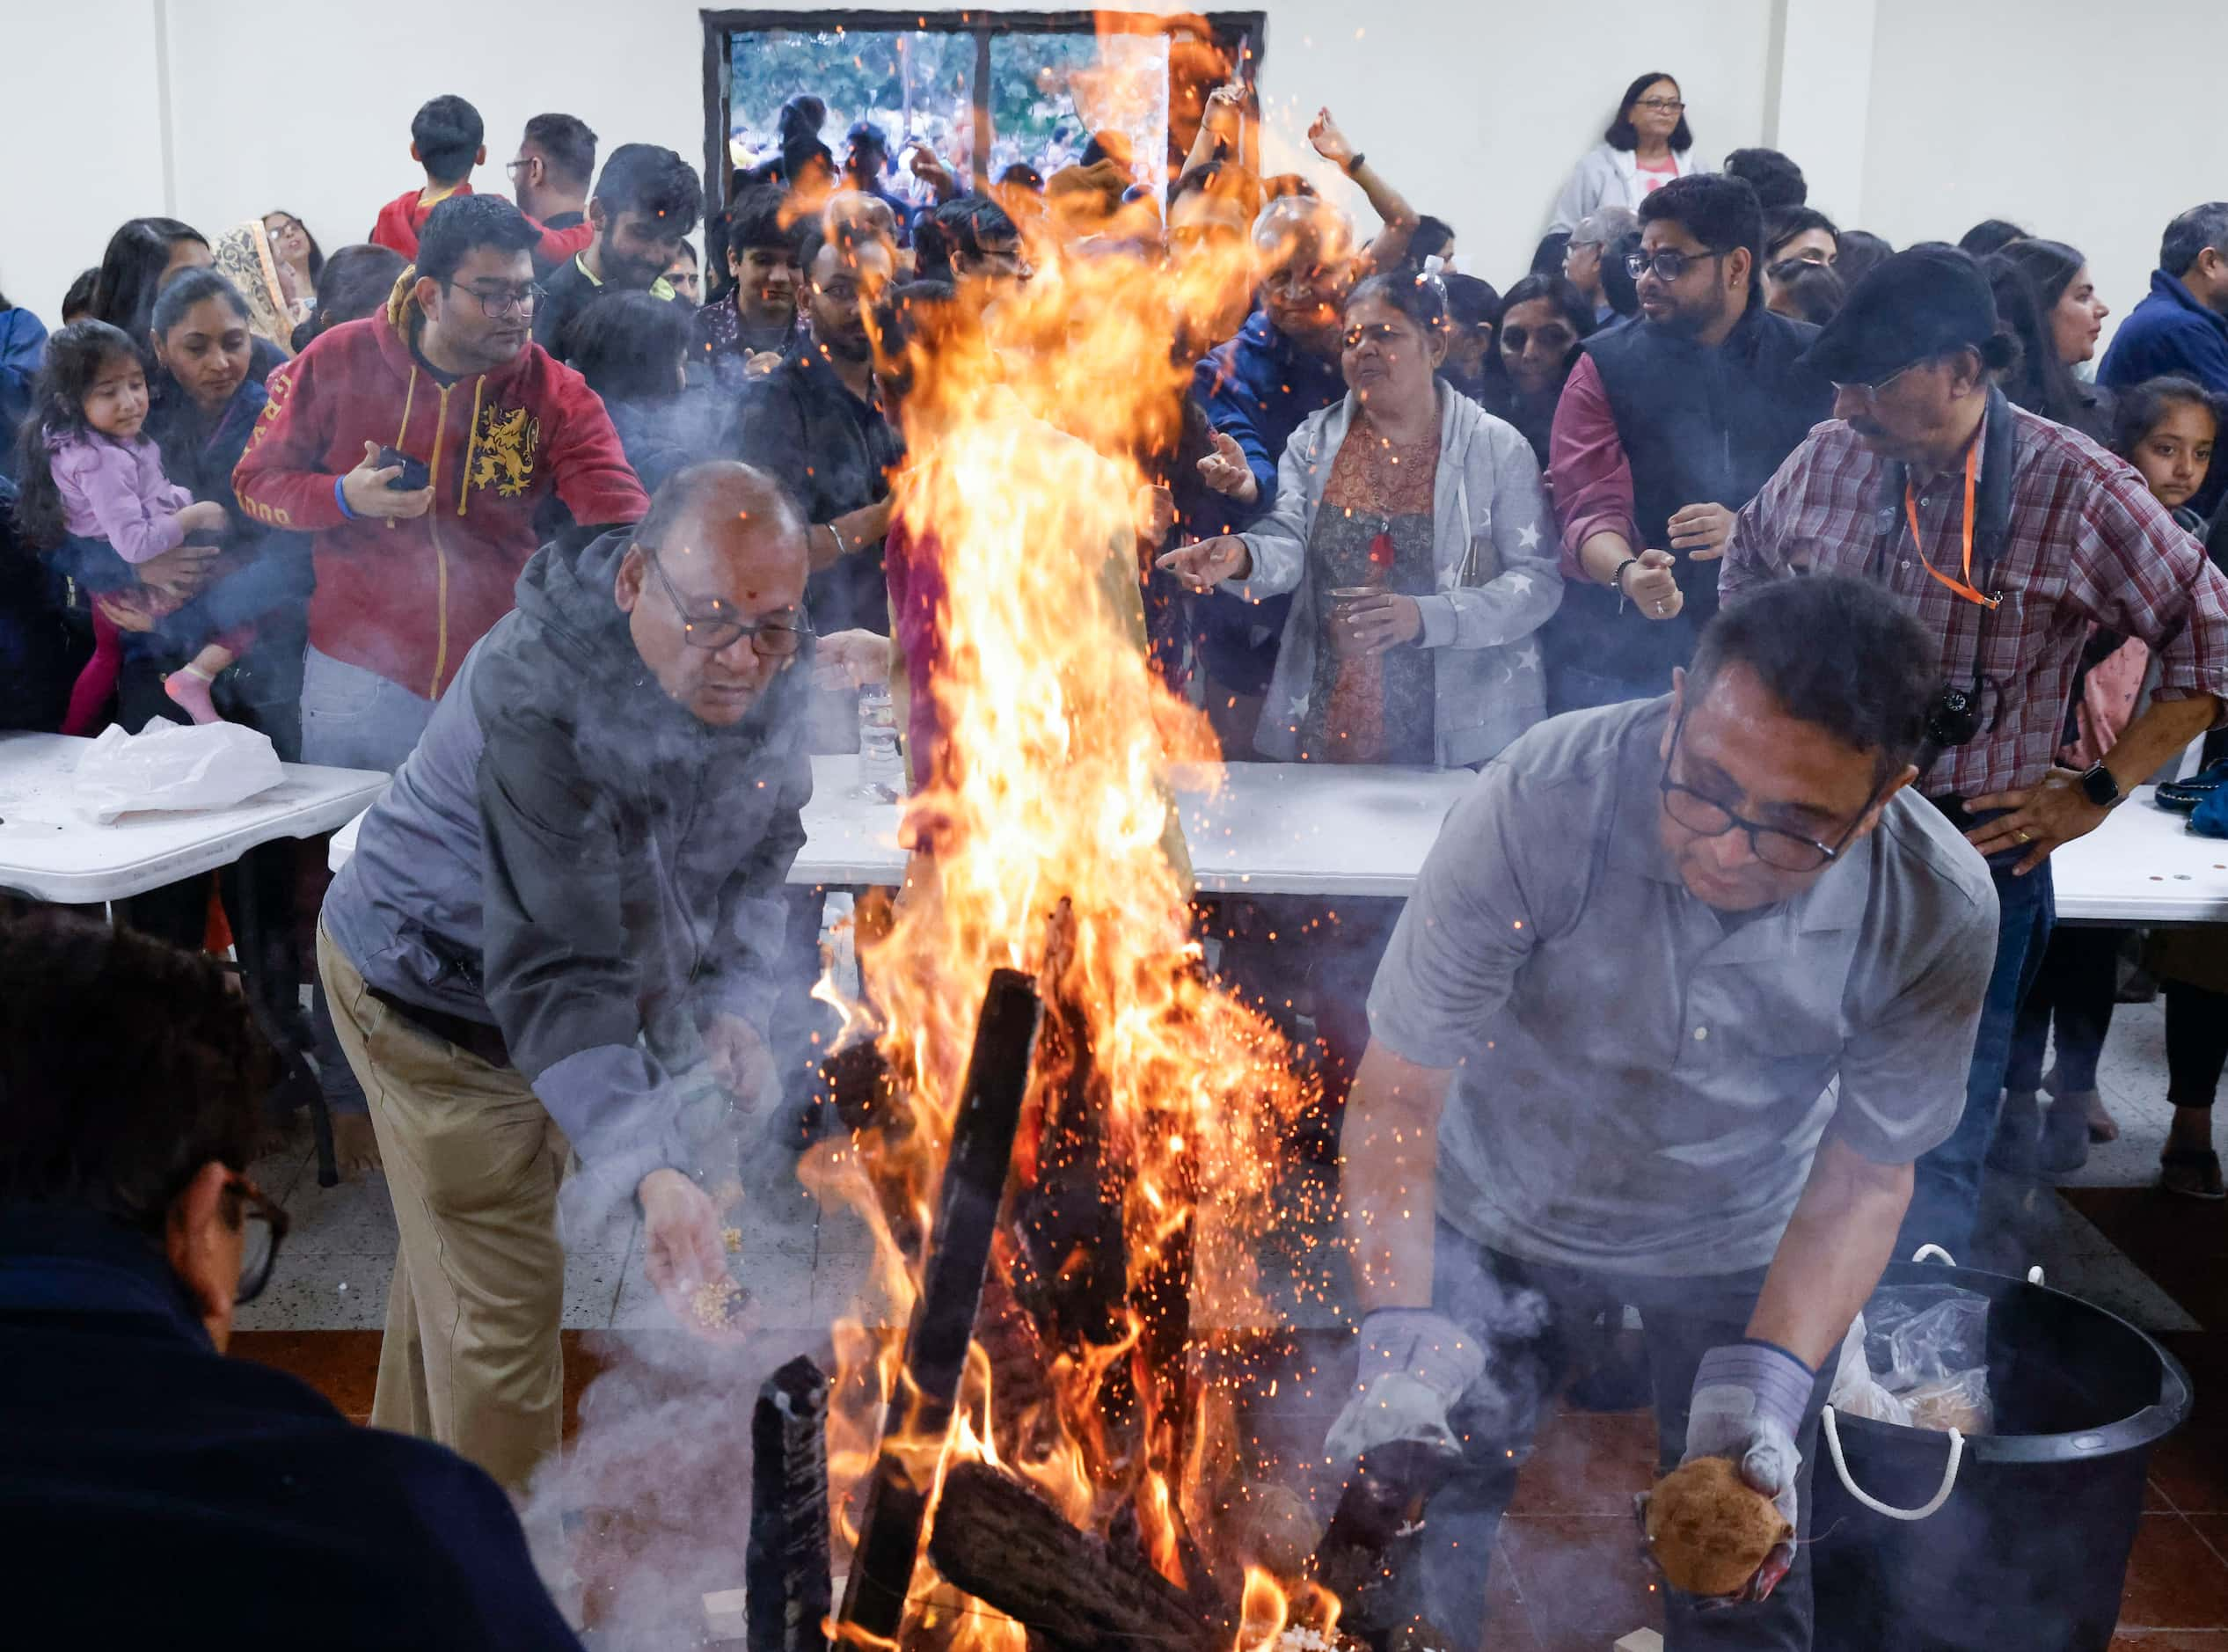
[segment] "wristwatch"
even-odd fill
[[[2097,807],[2109,808],[2122,800],[2122,791],[2115,778],[2101,761],[2080,774],[2079,785],[2087,799]]]

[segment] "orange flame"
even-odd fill
[[[1230,1396],[1194,1393],[1181,1341],[1186,1325],[1266,1328],[1275,1321],[1256,1279],[1254,1246],[1274,1226],[1286,1127],[1309,1098],[1293,1053],[1267,1018],[1211,983],[1192,925],[1190,867],[1167,778],[1172,764],[1213,764],[1217,750],[1204,718],[1157,680],[1143,651],[1136,523],[1145,453],[1175,448],[1189,370],[1169,340],[1222,310],[1251,277],[1242,245],[1162,267],[1094,247],[1031,245],[1034,280],[962,291],[956,305],[982,325],[951,327],[916,357],[902,417],[910,456],[895,486],[903,529],[939,559],[943,664],[931,689],[944,743],[908,817],[934,844],[914,862],[887,930],[857,939],[868,1010],[842,1006],[874,1028],[900,1094],[888,1120],[807,1156],[807,1185],[862,1214],[874,1239],[874,1273],[852,1317],[838,1327],[829,1450],[839,1550],[856,1544],[856,1488],[873,1464],[884,1406],[903,1383],[899,1338],[914,1303],[983,984],[1002,965],[1038,976],[1048,1022],[1015,1157],[1014,1185],[1101,1199],[1112,1225],[1071,1241],[1004,1228],[950,1437],[893,1442],[915,1477],[938,1476],[953,1454],[980,1457],[1031,1481],[1077,1526],[1103,1532],[1125,1511],[1154,1568],[1180,1582],[1187,1537],[1233,1577],[1245,1559],[1212,1541],[1241,1456]],[[905,1643],[1019,1648],[1023,1631],[943,1584],[922,1560]],[[1117,1263],[1108,1323],[1077,1332],[1015,1306],[1026,1294],[1087,1293]],[[1289,1621],[1289,1601],[1266,1569],[1245,1573],[1246,1646],[1259,1620]]]

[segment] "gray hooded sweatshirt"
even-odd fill
[[[784,932],[783,881],[805,837],[800,817],[812,785],[798,702],[809,674],[793,663],[738,726],[712,728],[667,696],[635,650],[612,591],[632,529],[544,546],[524,568],[515,607],[472,650],[417,748],[362,825],[357,852],[333,883],[323,910],[327,932],[372,986],[409,1004],[492,1025],[604,1195],[618,1198],[659,1166],[690,1168],[705,1150],[704,1016],[731,1011],[766,1031]]]
[[[1490,758],[1545,714],[1545,676],[1537,633],[1562,600],[1555,530],[1534,456],[1522,434],[1442,382],[1438,385],[1440,445],[1434,503],[1437,594],[1418,598],[1423,629],[1415,645],[1435,651],[1435,754],[1441,768],[1471,766]],[[1256,748],[1271,759],[1293,761],[1314,664],[1319,600],[1309,574],[1308,543],[1337,456],[1359,406],[1351,391],[1343,400],[1311,416],[1286,443],[1273,512],[1241,536],[1253,555],[1251,574],[1219,588],[1253,601],[1288,592],[1295,593],[1256,735]]]

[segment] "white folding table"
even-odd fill
[[[1475,778],[1466,771],[1308,764],[1232,764],[1223,771],[1223,786],[1210,793],[1199,775],[1177,776],[1179,806],[1201,892],[1406,897],[1446,814]],[[2151,926],[2228,923],[2228,843],[2188,832],[2185,817],[2160,809],[2145,786],[2116,809],[2100,830],[2058,851],[2052,860],[2058,917],[2070,924]],[[860,795],[852,756],[814,757],[814,795],[802,815],[807,839],[788,874],[791,883],[836,887],[891,886],[902,881],[908,856],[896,842],[900,808]],[[354,823],[334,837],[331,861],[336,871],[354,852]]]
[[[333,830],[360,815],[389,781],[383,772],[284,764],[282,783],[230,808],[179,813],[135,813],[99,824],[76,812],[74,775],[91,740],[42,734],[0,734],[0,890],[42,902],[91,905],[122,901],[230,865],[252,848],[284,837],[306,837]],[[310,1105],[316,1130],[321,1186],[339,1180],[321,1093],[274,1014],[251,985],[246,998],[287,1064],[287,1078]],[[239,927],[242,957],[250,956],[264,917],[249,896],[253,880],[242,879],[245,910],[231,915]]]
[[[2155,787],[2137,788],[2098,831],[2056,850],[2051,859],[2056,917],[2062,923],[2145,927],[2228,923],[2228,840],[2207,837],[2188,830],[2187,816],[2160,808],[2153,801]]]
[[[1240,764],[1227,766],[1219,789],[1204,771],[1177,775],[1177,801],[1201,891],[1406,897],[1447,811],[1475,777],[1465,771],[1356,766]],[[791,884],[834,887],[895,886],[902,881],[909,855],[898,844],[900,806],[861,794],[854,755],[814,757],[814,796],[801,815],[807,837],[787,876]],[[354,853],[358,822],[352,822],[332,840],[329,860],[336,873]]]
[[[332,830],[360,815],[388,782],[385,773],[285,764],[283,783],[229,808],[184,813],[137,813],[99,824],[75,811],[74,774],[91,741],[55,735],[0,734],[0,889],[55,903],[93,904],[121,900],[229,865],[252,847],[282,837],[305,837]]]

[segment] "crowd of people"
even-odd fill
[[[2197,204],[2166,225],[2152,283],[2094,360],[2112,311],[2078,248],[1999,221],[1899,251],[1812,208],[1796,161],[1762,148],[1705,159],[1674,77],[1640,75],[1553,201],[1531,267],[1497,289],[1323,111],[1307,137],[1377,215],[1368,235],[1298,174],[1263,174],[1247,87],[1214,91],[1161,161],[1097,140],[1067,169],[961,178],[918,150],[904,191],[872,125],[829,150],[816,99],[794,99],[778,154],[706,192],[681,156],[547,113],[525,124],[500,193],[477,189],[488,135],[465,99],[435,97],[410,126],[411,185],[333,251],[283,209],[212,235],[171,218],[130,218],[65,299],[55,330],[0,299],[0,727],[73,733],[229,719],[264,731],[284,758],[394,774],[330,891],[296,844],[267,845],[223,874],[295,915],[242,969],[277,1025],[311,1053],[351,1170],[384,1166],[401,1233],[373,1421],[452,1447],[515,1491],[559,1441],[559,1188],[566,1170],[643,1214],[646,1265],[680,1312],[726,1265],[717,1207],[687,1173],[730,1098],[778,1093],[808,1020],[818,900],[785,889],[814,755],[855,747],[863,687],[911,689],[915,775],[937,772],[938,540],[893,513],[893,481],[937,440],[917,380],[1032,280],[1090,260],[1187,285],[1164,342],[1189,387],[1144,471],[1124,600],[1167,688],[1205,711],[1228,759],[1482,770],[1408,904],[1307,948],[1273,901],[1202,906],[1232,981],[1288,1012],[1343,1105],[1353,1202],[1421,1214],[1355,1230],[1365,1356],[1383,1368],[1332,1436],[1348,1458],[1399,1439],[1443,1437],[1490,1354],[1474,1305],[1536,1288],[1573,1314],[1641,1305],[1668,1454],[1730,1453],[1797,1524],[1830,1356],[1890,1253],[1979,1247],[1982,1166],[2063,1173],[2115,1129],[2094,1075],[2131,937],[2054,927],[2049,859],[2213,729],[2228,691],[2227,469],[2212,464],[2228,393],[2228,201]],[[0,939],[0,1330],[15,1398],[52,1414],[129,1388],[57,1398],[121,1342],[159,1352],[146,1380],[223,1342],[242,1232],[258,1222],[241,1029],[199,963],[41,916]],[[2159,1174],[2173,1194],[2222,1198],[2210,1117],[2228,1044],[2228,947],[2188,935],[2147,954],[2166,989],[2173,1122]],[[325,1446],[340,1477],[369,1473],[414,1541],[476,1546],[503,1583],[447,1611],[483,1626],[531,1583],[498,1498],[458,1464]],[[1414,1574],[1436,1622],[1483,1620],[1483,1561],[1529,1422],[1464,1427],[1465,1479]],[[1788,1546],[1728,1618],[1674,1604],[1674,1643],[1808,1644],[1807,1560]],[[56,982],[176,1019],[145,1065],[90,1083],[66,1040],[100,1041]],[[230,1393],[204,1372],[145,1402],[289,1414],[303,1441],[329,1422],[294,1392]],[[191,1464],[146,1441],[99,1458],[113,1518],[139,1473],[161,1473],[184,1524]],[[198,950],[209,895],[199,881],[133,903],[136,930]],[[54,1354],[51,1312],[84,1268],[107,1282]],[[562,1644],[525,1609],[473,1644]],[[2177,789],[2193,805],[2228,777],[2217,763]]]

